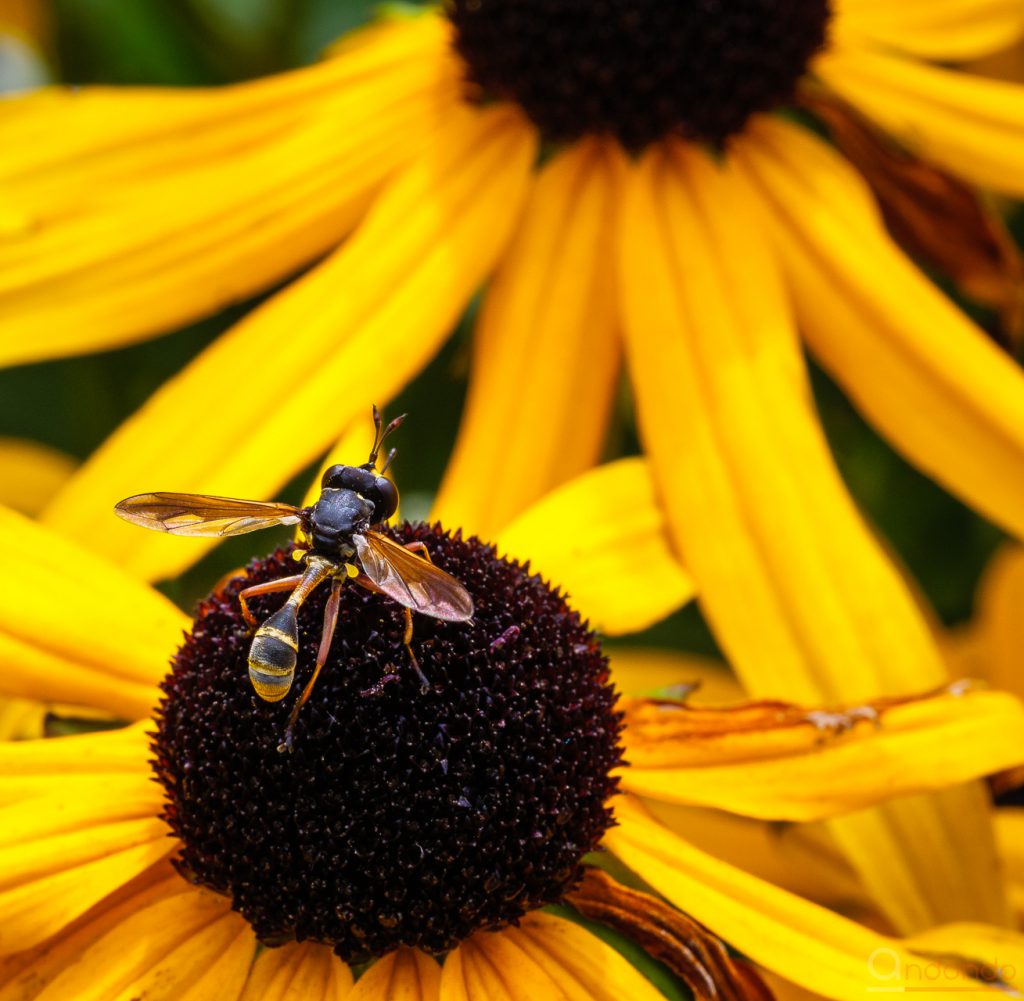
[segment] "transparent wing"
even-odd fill
[[[425,559],[419,557],[384,535],[372,531],[364,535],[354,535],[353,539],[362,568],[368,578],[384,593],[402,605],[422,614],[448,621],[466,621],[473,616],[473,604],[471,596],[457,580]]]
[[[114,509],[119,518],[152,530],[184,536],[223,537],[238,535],[278,525],[291,525],[299,523],[301,515],[299,508],[283,503],[253,501],[187,493],[147,493],[133,496],[119,502]]]

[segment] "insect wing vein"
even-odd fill
[[[353,536],[363,571],[381,591],[402,605],[432,617],[448,621],[466,621],[473,616],[473,601],[461,583],[439,568],[412,553],[391,539],[376,532]]]
[[[242,534],[272,526],[297,524],[301,519],[301,510],[291,505],[273,502],[261,502],[204,495],[176,493],[150,493],[129,497],[116,505],[115,512],[123,519],[148,529],[184,536],[224,537]]]

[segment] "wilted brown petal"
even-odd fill
[[[719,1001],[771,1001],[773,994],[753,968],[730,956],[722,942],[700,923],[650,895],[624,887],[601,870],[589,868],[579,888],[567,897],[568,902],[583,915],[616,930],[641,946],[650,955],[663,963],[684,980],[697,998]]]
[[[975,189],[938,167],[924,161],[872,125],[844,100],[809,86],[800,93],[801,104],[826,124],[834,141],[871,185],[891,234],[912,255],[951,278],[966,295],[999,311],[1001,328],[992,332],[1003,344],[1017,347],[1024,332],[1024,259],[1001,219]]]

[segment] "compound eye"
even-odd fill
[[[397,509],[399,500],[398,490],[392,482],[385,477],[376,477],[373,488],[373,498],[375,502],[375,517],[377,521],[383,521],[392,516]]]
[[[345,471],[348,467],[342,464],[337,464],[328,468],[323,475],[321,483],[321,489],[338,489],[342,488]]]

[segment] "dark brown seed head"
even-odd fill
[[[346,961],[378,956],[402,944],[443,952],[478,929],[501,927],[537,907],[559,900],[580,879],[580,861],[613,822],[608,800],[616,786],[609,773],[620,763],[620,718],[598,641],[560,594],[522,566],[496,557],[493,548],[419,524],[395,529],[399,541],[425,541],[435,562],[464,583],[477,605],[473,624],[446,623],[416,615],[413,648],[432,689],[424,695],[402,644],[403,617],[396,603],[348,584],[344,590],[338,628],[325,669],[298,721],[292,755],[277,752],[291,704],[310,674],[319,641],[327,587],[303,605],[299,619],[299,664],[292,696],[274,705],[259,700],[247,679],[247,655],[251,637],[238,608],[239,589],[296,572],[287,548],[250,565],[247,574],[204,601],[168,676],[153,747],[156,774],[167,790],[166,818],[183,843],[177,866],[186,876],[229,896],[266,943],[311,939],[331,944]],[[251,603],[259,619],[273,613],[284,597],[270,594]],[[375,695],[364,694],[388,673],[398,675]]]
[[[470,78],[484,94],[518,102],[550,141],[570,141],[587,134],[612,134],[634,151],[670,133],[718,145],[741,129],[751,114],[787,103],[813,54],[824,44],[830,11],[830,0],[449,0],[448,13],[456,29],[456,47],[467,63]]]

